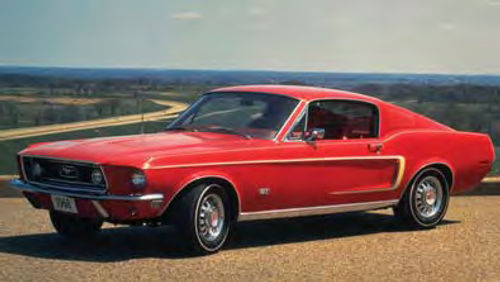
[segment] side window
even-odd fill
[[[314,102],[309,105],[308,111],[307,130],[314,128],[323,128],[325,131],[325,139],[335,140],[356,139],[378,137],[378,110],[374,105],[362,102],[353,101],[331,100],[323,100]]]

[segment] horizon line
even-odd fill
[[[0,63],[0,68],[23,68],[56,69],[87,70],[141,70],[164,71],[202,71],[225,72],[263,72],[286,73],[304,73],[327,74],[359,74],[361,75],[365,74],[382,75],[420,75],[424,76],[428,75],[441,76],[500,76],[500,72],[496,74],[492,73],[443,73],[421,72],[380,72],[358,71],[341,71],[295,70],[273,69],[239,69],[235,68],[221,69],[193,68],[179,68],[157,67],[124,66],[88,66],[66,65],[55,65],[47,66],[49,65],[23,64],[18,65],[14,64],[6,64]]]

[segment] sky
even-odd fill
[[[125,67],[191,69],[220,69],[361,72],[483,74],[500,74],[500,0],[296,0],[43,0],[0,0],[0,64],[11,65],[89,67]]]

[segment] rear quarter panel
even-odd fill
[[[403,190],[420,169],[433,164],[443,164],[449,167],[452,171],[453,177],[452,190],[452,194],[456,194],[470,190],[479,184],[482,179],[490,170],[495,157],[491,140],[488,135],[476,133],[454,131],[410,130],[406,130],[394,134],[386,139],[385,143],[386,153],[391,154],[398,154],[404,156],[406,160],[406,167],[401,189],[398,189],[401,197]]]

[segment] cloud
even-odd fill
[[[253,7],[248,10],[248,14],[254,16],[261,16],[267,14],[267,11],[261,8],[257,7]]]
[[[439,29],[445,31],[450,31],[455,29],[457,27],[454,24],[450,23],[443,22],[445,23],[440,23],[439,25]]]
[[[486,4],[490,6],[500,6],[500,1],[498,0],[486,0]]]
[[[196,20],[202,18],[202,16],[199,12],[193,11],[187,11],[185,12],[177,13],[172,15],[173,20],[174,19],[181,20]]]
[[[253,23],[245,26],[245,29],[255,31],[266,31],[271,29],[271,25],[267,23],[262,22],[260,23]]]

